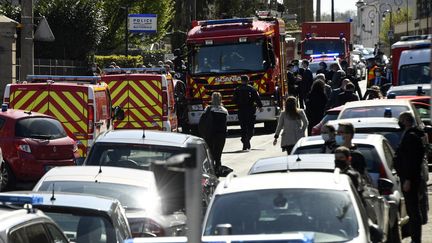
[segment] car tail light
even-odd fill
[[[94,132],[94,107],[91,105],[89,105],[88,108],[88,133],[91,134]]]
[[[30,145],[26,144],[20,144],[18,145],[17,146],[17,150],[22,151],[27,153],[31,153],[31,150]]]
[[[144,218],[145,219],[140,219],[136,221],[130,222],[130,226],[131,232],[133,237],[138,237],[149,236],[145,234],[151,234],[157,236],[165,236],[165,232],[161,225],[160,225],[153,220],[152,219]]]

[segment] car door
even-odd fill
[[[386,235],[388,235],[389,213],[389,205],[387,201],[384,197],[380,195],[379,191],[377,189],[370,186],[365,186],[364,188],[363,197],[365,201],[365,207],[368,215],[371,220],[381,228]]]
[[[48,232],[46,231],[44,226],[43,223],[36,223],[32,224],[28,224],[18,228],[11,231],[9,236],[10,242],[18,243],[39,242],[53,242],[50,237]]]

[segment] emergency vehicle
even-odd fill
[[[187,75],[187,86],[186,95],[188,102],[188,123],[195,129],[204,108],[210,101],[213,92],[220,92],[222,96],[222,102],[229,112],[227,119],[228,123],[238,122],[237,113],[238,109],[232,100],[234,91],[241,83],[241,75],[248,75],[252,85],[260,94],[264,108],[263,112],[256,112],[256,122],[264,122],[266,129],[274,130],[280,110],[283,105],[283,95],[287,93],[286,74],[285,23],[281,20],[261,13],[258,18],[244,18],[215,20],[193,21],[193,27],[188,33],[187,37],[189,68]]]
[[[108,86],[102,83],[96,84],[101,78],[97,76],[62,76],[40,75],[29,75],[26,81],[19,83],[7,84],[4,95],[4,102],[11,108],[37,112],[53,116],[59,120],[65,128],[68,135],[77,142],[80,157],[77,161],[78,164],[82,162],[86,156],[89,148],[98,134],[110,128],[111,120],[111,101]]]
[[[174,82],[173,77],[162,68],[124,68],[120,69],[104,69],[107,75],[102,76],[102,81],[108,85],[111,93],[112,102],[114,107],[121,107],[124,111],[125,116],[123,120],[114,120],[113,125],[114,129],[138,129],[136,128],[170,131],[177,131],[177,117],[175,109],[174,86]]]
[[[421,63],[420,59],[423,60],[429,59],[428,63],[430,63],[430,50],[428,54],[425,50],[430,49],[431,45],[432,35],[421,35],[419,36],[406,36],[401,38],[401,40],[395,43],[391,46],[392,62],[392,85],[394,86],[401,85],[400,78],[400,69],[402,65],[399,62],[408,63],[412,66],[416,60],[419,60],[419,63]],[[421,65],[425,66],[428,65],[425,61]],[[412,54],[416,55],[416,59],[411,59],[413,58]],[[421,55],[420,50],[424,50],[423,55]],[[417,74],[422,71],[417,70]],[[408,71],[408,70],[404,70],[404,73]],[[406,69],[410,66],[405,66]],[[413,72],[416,73],[416,71]]]

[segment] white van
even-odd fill
[[[398,85],[420,84],[431,83],[430,72],[431,53],[431,49],[427,48],[422,49],[418,49],[408,50],[402,51],[398,68],[399,75],[399,80]]]

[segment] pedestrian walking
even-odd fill
[[[321,148],[321,153],[334,153],[335,149],[339,146],[336,143],[335,139],[336,133],[335,127],[333,125],[325,124],[324,124],[321,129],[321,136],[324,141],[324,143],[322,147]]]
[[[330,85],[333,88],[331,89],[336,89],[340,87],[342,82],[346,77],[346,75],[345,71],[341,70],[337,70],[333,75],[331,80]]]
[[[288,94],[293,96],[297,96],[296,78],[294,72],[294,64],[291,63],[287,65],[287,80]]]
[[[361,78],[357,77],[356,69],[355,69],[352,67],[348,67],[346,75],[347,75],[346,78],[350,80],[354,85],[355,86],[355,90],[357,93],[359,98],[361,98],[363,97],[359,84],[360,79]]]
[[[355,92],[355,87],[353,83],[349,81],[346,85],[345,88],[345,90],[337,96],[335,106],[341,106],[348,102],[354,101],[358,101],[359,99],[359,98]]]
[[[288,155],[290,154],[296,142],[301,138],[307,136],[307,132],[308,122],[306,115],[303,109],[297,109],[297,101],[295,97],[289,96],[285,102],[285,109],[281,113],[279,117],[277,127],[275,132],[273,145],[277,145],[277,140],[283,128],[281,144],[282,151],[286,151]]]
[[[215,163],[214,166],[217,175],[219,175],[222,168],[221,161],[222,152],[225,144],[227,133],[227,117],[228,113],[227,109],[223,106],[222,101],[222,95],[218,92],[212,93],[212,97],[210,105],[206,107],[203,114],[209,114],[207,119],[211,119],[211,121],[204,121],[208,124],[202,124],[205,129],[205,134],[201,134],[204,138],[209,148]]]
[[[412,242],[421,243],[422,225],[423,219],[421,207],[421,196],[427,197],[422,189],[424,186],[425,176],[422,169],[425,150],[423,143],[424,132],[415,125],[415,120],[413,116],[410,112],[402,112],[399,117],[399,125],[403,131],[403,134],[399,145],[396,151],[396,155],[394,161],[394,166],[400,178],[402,186],[402,190],[405,198],[407,213],[410,219],[409,224]]]
[[[233,101],[238,107],[238,119],[240,123],[241,131],[241,141],[243,144],[243,150],[251,149],[250,141],[253,136],[254,132],[254,128],[256,116],[255,115],[257,107],[259,108],[260,112],[263,110],[261,100],[259,94],[255,88],[249,84],[249,77],[246,75],[242,75],[241,78],[242,84],[234,90]]]
[[[315,78],[315,82],[317,80],[322,80],[324,83],[324,87],[325,93],[328,99],[330,97],[332,90],[331,86],[327,83],[328,81],[325,76],[324,74],[320,73],[321,74],[317,74]]]
[[[313,84],[311,90],[307,96],[306,101],[306,113],[308,121],[308,135],[310,135],[313,127],[320,122],[324,115],[327,101],[327,96],[325,92],[325,83],[321,80],[316,80]]]
[[[299,100],[300,108],[304,109],[305,104],[307,95],[310,92],[313,81],[313,75],[310,69],[309,68],[309,62],[308,60],[304,60],[303,59],[302,64],[303,71],[301,75],[302,77],[301,81],[299,84]]]

